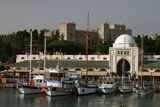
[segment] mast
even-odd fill
[[[29,81],[31,81],[31,77],[32,67],[32,28],[30,31],[30,68],[29,77]]]
[[[142,39],[141,44],[141,52],[142,50],[141,55],[141,85],[143,82],[143,68],[144,66],[143,61],[144,57],[143,44],[143,37],[144,35],[142,33],[142,37],[141,41]]]
[[[122,69],[122,85],[126,86],[125,85],[125,78],[123,80],[123,77],[125,77],[125,59],[124,60],[125,56],[125,53],[124,55],[125,51],[125,44],[126,38],[124,36],[124,50],[123,48],[124,52],[123,50],[123,56]]]
[[[87,25],[86,38],[86,85],[88,82],[88,38],[89,24],[89,13],[88,11],[87,21]]]
[[[45,68],[46,64],[46,36],[44,36],[44,73],[46,70],[46,66]]]

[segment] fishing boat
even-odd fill
[[[71,74],[76,71],[68,71],[60,70],[58,66],[60,64],[58,64],[56,68],[49,71],[50,75],[48,82],[47,80],[47,85],[43,87],[45,89],[45,93],[50,96],[59,96],[72,94],[72,89],[76,88],[75,87],[75,82],[78,78],[78,76],[74,75]]]
[[[45,76],[43,75],[35,75],[34,74],[33,79],[32,81],[27,81],[26,83],[22,83],[18,86],[18,90],[23,94],[30,94],[39,93],[43,93],[44,91],[41,86],[45,86],[46,84]]]
[[[29,94],[40,93],[44,93],[44,88],[43,90],[42,86],[46,86],[46,80],[48,77],[44,75],[38,75],[40,74],[36,75],[33,75],[33,79],[31,76],[32,68],[32,29],[30,32],[30,68],[29,77],[29,81],[22,83],[18,82],[18,83],[17,87],[19,91],[23,94]],[[45,44],[44,49],[44,73],[45,71],[45,62],[46,46],[46,38],[45,36],[44,43],[45,43],[44,46]]]
[[[101,84],[100,84],[98,88],[99,88],[101,93],[106,94],[114,93],[115,92],[117,88],[116,89],[116,84],[114,80],[115,79],[109,78],[107,80],[103,80]]]
[[[45,86],[46,85],[45,76],[43,75],[34,75],[33,78],[31,76],[32,68],[31,64],[32,66],[32,31],[30,31],[30,68],[29,77],[29,81],[22,83],[18,82],[17,87],[19,91],[23,94],[28,94],[41,93],[45,91],[41,88],[41,86]]]
[[[75,94],[82,95],[92,94],[97,92],[98,87],[95,83],[95,81],[93,84],[92,80],[89,84],[88,79],[88,38],[89,24],[89,11],[88,14],[87,21],[87,25],[86,40],[86,75],[85,79],[86,79],[85,83],[83,82],[80,83],[80,81],[78,84],[76,88],[77,89],[73,89],[76,90],[75,92],[74,90]]]

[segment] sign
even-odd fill
[[[2,78],[1,81],[3,83],[7,83],[7,79],[6,78]]]

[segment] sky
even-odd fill
[[[76,28],[78,29],[85,30],[86,28],[86,23],[88,11],[89,11],[90,17],[89,27],[90,29],[94,29],[99,28],[102,23],[107,22],[110,24],[125,24],[128,28],[132,29],[132,35],[135,36],[143,34],[151,35],[154,34],[160,34],[160,0],[0,0],[0,34],[8,34],[14,32],[21,31],[19,30],[39,29],[37,30],[46,29],[51,29],[49,30],[59,29],[61,23],[75,22],[76,24]]]

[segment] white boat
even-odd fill
[[[126,93],[131,93],[133,91],[132,87],[128,86],[120,86],[119,89],[120,93],[123,93],[121,94]]]
[[[99,85],[100,92],[104,94],[108,94],[113,93],[115,92],[117,88],[116,87],[116,82],[115,84],[114,79],[106,79],[108,80],[103,80],[102,84]]]
[[[134,88],[136,93],[139,95],[141,95],[152,94],[153,93],[153,89],[152,85],[149,85],[143,84],[143,87],[136,87]]]
[[[34,75],[32,80],[32,77],[31,79],[32,65],[31,67],[32,63],[32,31],[30,31],[30,68],[29,77],[29,81],[28,81],[24,83],[22,83],[18,82],[17,86],[19,87],[17,87],[19,91],[23,94],[31,94],[44,92],[44,89],[40,88],[43,86],[46,86],[45,76],[43,75]],[[44,59],[44,71],[45,69],[45,57]],[[46,42],[46,37],[45,40]]]
[[[87,86],[83,86],[77,87],[77,93],[78,95],[82,95],[93,94],[97,92],[98,86],[96,85],[85,85]]]
[[[18,89],[22,94],[28,94],[41,93],[45,91],[43,90],[42,87],[43,86],[47,85],[46,84],[45,78],[44,75],[34,75],[33,80],[32,81],[28,81],[25,83],[23,83],[19,84]]]
[[[58,69],[58,64],[56,68],[57,69],[52,69],[50,72],[50,80],[47,81],[47,85],[43,88],[45,88],[45,93],[50,96],[54,96],[65,95],[72,94],[72,89],[75,88],[75,80],[79,77],[77,76],[71,76],[70,73],[75,71],[62,71]]]

